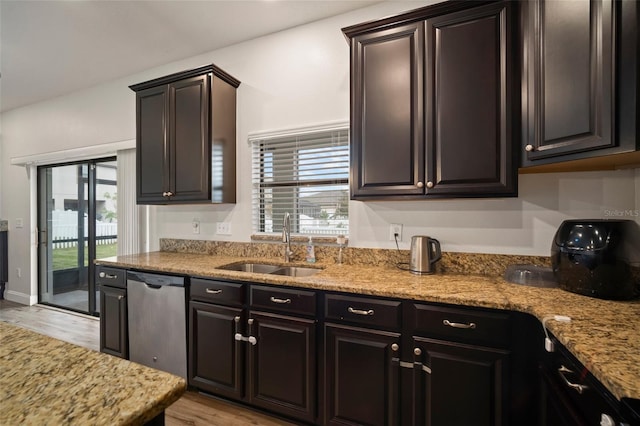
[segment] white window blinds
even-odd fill
[[[253,226],[254,233],[280,233],[285,212],[290,212],[292,233],[307,235],[348,235],[349,167],[349,137],[347,124],[339,127],[266,135],[257,135],[250,138],[252,149],[252,174],[253,192],[252,196]]]

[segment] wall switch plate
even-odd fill
[[[223,235],[231,235],[231,223],[229,222],[218,222],[216,226],[216,234]]]
[[[24,222],[22,218],[16,218],[15,223],[15,227],[18,228],[23,228],[24,226]]]
[[[192,222],[192,230],[193,234],[200,234],[200,221],[198,218],[194,218]]]
[[[402,241],[402,231],[403,225],[401,224],[390,224],[389,232],[390,232],[389,236],[389,240],[394,241],[396,240],[395,235],[396,234],[398,235],[397,239],[399,240],[397,241]]]

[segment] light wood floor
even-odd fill
[[[38,305],[32,306],[27,306],[4,300],[0,300],[0,321],[8,322],[52,337],[95,350],[99,350],[99,320],[93,317],[66,312]],[[280,426],[293,424],[239,406],[202,395],[196,392],[189,391],[165,411],[165,426],[238,426],[251,425]]]

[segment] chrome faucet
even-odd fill
[[[291,249],[290,222],[290,214],[287,212],[285,212],[283,221],[282,236],[282,243],[286,244],[284,254],[284,262],[290,262],[291,257],[293,253]]]

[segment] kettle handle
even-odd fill
[[[441,259],[441,249],[440,244],[438,240],[433,238],[428,238],[428,243],[432,249],[432,251],[434,254],[433,258],[430,260],[430,264],[432,264]]]

